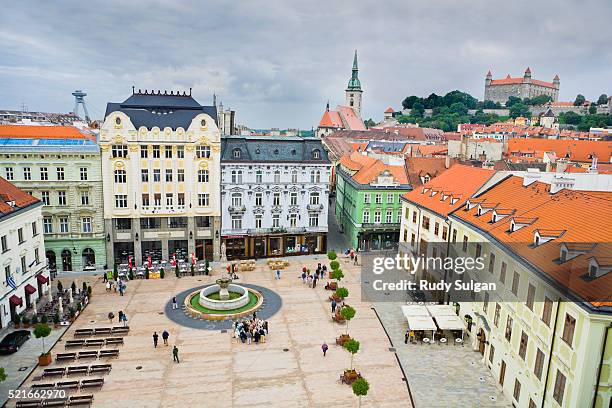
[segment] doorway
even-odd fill
[[[501,363],[500,374],[499,379],[499,383],[503,388],[505,378],[506,366],[506,364],[504,360],[502,360]]]
[[[52,250],[47,250],[46,253],[47,263],[50,270],[56,270],[56,255],[54,251]]]
[[[82,253],[82,261],[83,267],[91,266],[95,266],[95,253],[93,249],[89,248],[85,248]]]
[[[486,341],[486,335],[482,327],[479,331],[477,336],[479,344],[478,347],[479,351],[482,356],[484,356]]]
[[[66,249],[64,250],[63,250],[61,254],[62,260],[62,270],[65,271],[72,271],[72,263],[71,254],[70,250]]]

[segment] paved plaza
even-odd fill
[[[127,294],[122,297],[117,293],[107,293],[100,280],[95,286],[91,303],[53,350],[54,354],[64,351],[63,341],[71,339],[75,329],[110,325],[106,316],[111,310],[116,316],[121,309],[128,315],[130,331],[117,359],[111,360],[112,368],[102,389],[94,392],[94,407],[271,407],[357,407],[358,401],[350,387],[340,383],[339,376],[350,364],[350,354],[335,344],[335,338],[347,329],[332,322],[327,290],[322,282],[314,289],[302,284],[299,274],[303,265],[315,270],[317,262],[328,262],[324,256],[288,258],[292,266],[282,271],[281,280],[276,280],[263,261],[258,262],[256,271],[241,273],[239,282],[266,287],[279,295],[282,301],[280,310],[268,318],[270,332],[264,344],[242,344],[232,338],[230,332],[187,327],[169,318],[168,313],[183,314],[182,310],[169,310],[165,307],[173,295],[211,283],[219,277],[219,267],[213,276],[200,276],[177,279],[172,275],[162,280],[138,280],[128,282]],[[369,302],[361,302],[358,268],[343,259],[341,263],[346,276],[342,283],[351,292],[346,302],[357,309],[356,317],[350,322],[349,333],[362,344],[354,362],[355,368],[370,382],[370,391],[362,401],[362,407],[411,407],[410,399],[403,375],[385,333]],[[169,346],[164,346],[161,340],[157,349],[153,348],[152,333],[170,332]],[[173,363],[171,349],[175,344],[179,349],[180,363]],[[24,386],[32,385],[33,377],[41,374],[43,368],[37,368]],[[330,347],[326,357],[322,357],[321,346],[324,340]]]

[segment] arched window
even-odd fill
[[[82,252],[82,262],[84,267],[89,266],[94,266],[95,264],[95,253],[93,249],[89,248],[85,248]]]
[[[318,149],[314,149],[312,152],[312,158],[315,159],[320,159],[320,150]]]
[[[241,150],[239,148],[235,148],[233,151],[233,157],[236,158],[240,158],[241,156]]]

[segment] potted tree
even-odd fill
[[[133,270],[132,268],[129,268],[128,275],[129,280],[133,280],[134,279]]]
[[[24,328],[29,328],[30,326],[30,320],[28,316],[24,314],[21,319],[22,324]]]
[[[48,319],[46,315],[44,313],[40,320],[41,323],[46,324],[48,323]]]
[[[37,314],[33,314],[31,320],[31,324],[35,326],[39,323]]]
[[[93,287],[89,286],[87,288],[87,294],[90,299],[92,295],[92,288]]]
[[[118,268],[116,263],[114,264],[113,273],[113,280],[116,281],[118,280]]]
[[[76,283],[73,281],[71,285],[71,289],[74,296],[76,293],[76,288],[77,290]]]
[[[344,306],[343,306],[340,312],[340,315],[346,320],[347,324],[346,328],[347,330],[347,336],[348,334],[348,325],[350,320],[355,316],[356,312],[356,311],[353,307],[346,305]]]
[[[0,367],[0,382],[1,382],[5,381],[7,377],[5,371],[6,370],[2,367]]]
[[[359,407],[361,408],[361,398],[362,396],[366,396],[369,390],[369,385],[368,381],[363,378],[358,378],[353,382],[352,387],[353,392],[359,399]]]
[[[145,269],[145,279],[149,279],[149,270],[148,265]]]
[[[333,261],[337,259],[337,255],[335,251],[329,251],[327,254],[328,259],[331,261]]]
[[[60,318],[59,313],[56,313],[53,319],[54,327],[55,328],[59,328],[60,326]]]
[[[205,260],[205,274],[208,275],[209,275],[209,261],[207,260]]]
[[[330,268],[333,270],[338,270],[340,266],[340,263],[336,260],[332,260],[330,263]]]
[[[333,290],[335,291],[338,287],[338,285],[340,281],[344,276],[344,275],[341,269],[336,269],[331,271],[330,276],[331,278],[336,280],[336,282],[330,282],[328,285],[328,289]]]
[[[82,310],[82,305],[79,301],[77,304],[77,311],[80,313]]]
[[[191,264],[190,268],[190,272],[191,276],[195,276],[195,269],[193,264]]]
[[[358,373],[354,370],[353,365],[353,359],[355,354],[359,351],[360,345],[359,341],[354,339],[350,339],[344,343],[343,347],[351,354],[351,362],[350,369],[344,371],[344,375],[345,381],[350,384],[358,378]]]
[[[74,322],[74,321],[76,317],[76,312],[74,308],[70,306],[69,311],[70,322]]]
[[[160,268],[160,275],[159,273],[160,279],[164,279],[165,275],[165,273],[164,268]]]
[[[85,282],[83,282],[82,287],[82,293],[85,294],[87,293],[87,283]]]
[[[43,346],[43,351],[39,358],[39,365],[44,366],[51,364],[52,360],[50,352],[45,352],[44,339],[46,337],[50,334],[51,328],[46,324],[37,324],[34,330],[34,334],[36,338],[42,338]]]
[[[341,301],[343,301],[347,296],[348,298],[349,293],[348,289],[347,289],[343,287],[339,287],[341,288],[337,288],[334,294],[336,302]]]
[[[21,320],[21,316],[19,314],[15,313],[12,320],[15,328],[19,328],[20,326]]]

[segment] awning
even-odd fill
[[[438,326],[441,330],[464,330],[465,327],[462,319],[455,315],[451,316],[436,316],[435,319]]]
[[[15,295],[12,295],[9,299],[10,304],[14,306],[21,306],[22,304],[23,303],[21,298]]]
[[[455,308],[453,306],[449,305],[428,305],[426,307],[431,315],[431,316],[435,317],[442,316],[456,316]]]
[[[437,329],[436,325],[431,317],[427,316],[412,316],[407,318],[408,325],[410,330],[417,331],[431,330],[433,331]]]
[[[48,278],[43,275],[44,274],[40,274],[38,275],[37,276],[37,280],[40,284],[44,284],[48,282]]]
[[[29,284],[28,284],[24,287],[26,294],[30,295],[36,292],[36,288]]]
[[[430,316],[426,307],[421,305],[405,305],[401,307],[401,309],[405,317],[408,318],[414,316],[424,316],[428,317]]]

